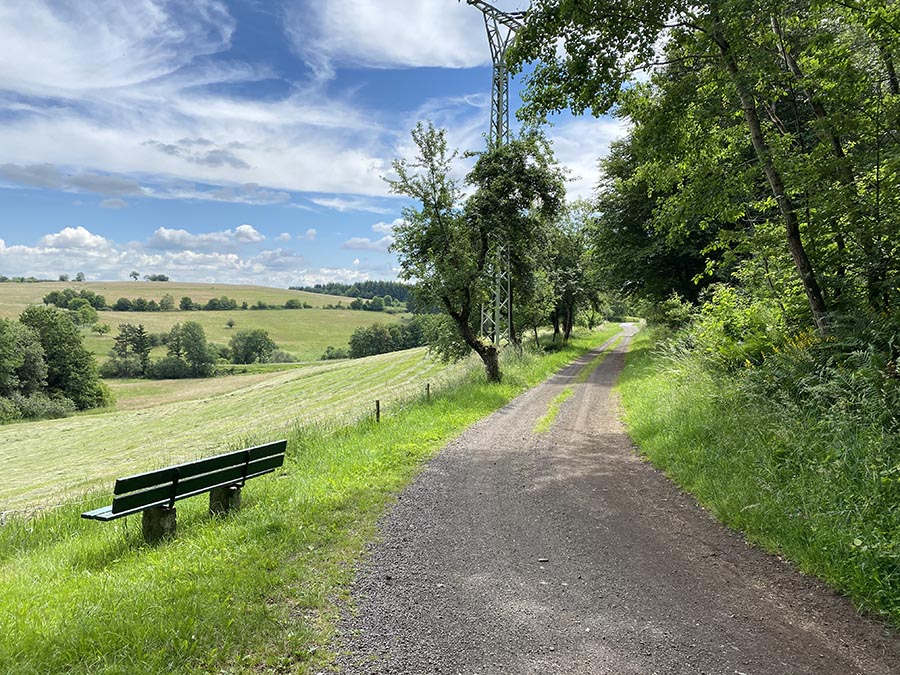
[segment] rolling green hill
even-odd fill
[[[201,322],[211,343],[227,344],[234,331],[253,328],[265,329],[280,347],[304,361],[316,360],[328,345],[346,346],[352,333],[356,328],[376,322],[396,322],[402,315],[380,312],[324,310],[323,305],[341,303],[348,305],[348,298],[297,291],[256,286],[162,282],[45,282],[41,283],[0,283],[0,318],[16,318],[29,304],[41,304],[44,296],[52,291],[67,288],[86,289],[103,296],[110,305],[121,297],[160,300],[165,293],[171,294],[177,303],[184,295],[201,304],[215,297],[227,296],[236,300],[239,305],[245,301],[251,306],[259,301],[280,305],[293,298],[312,305],[314,309],[288,310],[175,311],[171,312],[99,312],[99,322],[111,326],[112,332],[102,337],[85,329],[84,336],[85,346],[101,360],[105,359],[112,346],[117,326],[122,323],[143,324],[150,333],[167,332],[177,323],[189,320]],[[152,356],[157,357],[164,355],[164,349],[157,349]],[[230,318],[236,323],[232,330],[226,326]]]

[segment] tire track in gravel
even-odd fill
[[[888,675],[900,673],[900,641],[883,626],[858,615],[850,603],[778,559],[746,544],[739,535],[730,532],[637,455],[618,417],[618,402],[614,390],[634,327],[623,323],[626,337],[563,405],[551,432],[537,435],[531,430],[555,398],[600,351],[594,351],[468,430],[431,461],[380,522],[382,541],[372,547],[352,590],[356,609],[345,611],[334,646],[339,671],[350,674],[423,675],[427,673],[504,674],[546,673],[640,675]]]

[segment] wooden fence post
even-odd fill
[[[380,404],[380,400],[376,400],[375,402],[376,416],[376,422],[380,422],[381,413]]]
[[[430,383],[426,383],[426,402],[430,404],[431,394],[431,388]]]

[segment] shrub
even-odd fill
[[[298,359],[292,354],[286,351],[279,349],[275,349],[266,359],[265,363],[292,363],[297,362]]]
[[[319,360],[337,360],[350,358],[350,354],[346,348],[337,348],[331,345],[329,345]]]
[[[19,410],[21,418],[28,419],[53,419],[66,417],[72,414],[76,409],[75,403],[69,399],[61,396],[52,398],[42,393],[37,393],[26,396],[16,393],[9,397],[9,401]]]
[[[727,369],[733,369],[749,363],[760,364],[764,355],[773,352],[776,344],[782,340],[783,326],[779,311],[765,301],[753,298],[748,294],[726,285],[711,286],[712,295],[703,305],[690,333],[695,349],[714,364]]]
[[[690,323],[694,316],[694,306],[688,301],[681,298],[677,293],[673,292],[666,300],[661,303],[649,307],[646,312],[648,323],[661,326],[673,331],[683,328]]]
[[[108,378],[137,378],[142,376],[144,372],[144,365],[140,357],[134,354],[130,354],[124,357],[116,356],[111,356],[107,361],[100,365],[99,370],[101,377]]]
[[[21,412],[14,402],[7,397],[0,397],[0,424],[4,424],[18,420],[22,418]]]
[[[147,376],[152,379],[182,379],[192,377],[192,370],[189,364],[182,359],[172,356],[167,356],[152,363],[148,371]]]

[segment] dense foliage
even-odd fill
[[[100,368],[102,376],[112,378],[138,378],[163,379],[197,378],[210,377],[216,375],[216,365],[219,361],[246,364],[258,362],[292,362],[296,359],[290,354],[280,350],[265,330],[257,329],[240,331],[234,334],[228,347],[214,345],[207,342],[204,328],[199,322],[188,321],[174,325],[168,333],[152,334],[147,332],[143,325],[121,324],[108,359]],[[155,361],[151,360],[151,349],[165,345],[167,352],[166,356]]]
[[[35,306],[25,309],[18,322],[0,318],[0,423],[16,420],[64,416],[76,410],[100,407],[109,403],[109,393],[99,379],[92,355],[84,349],[78,329],[67,312],[54,308]]]
[[[277,344],[271,339],[266,331],[261,329],[251,329],[238,332],[231,338],[229,346],[233,363],[248,364],[257,362],[264,363],[277,350]]]
[[[419,347],[427,344],[428,317],[418,316],[414,318],[398,323],[390,324],[376,323],[369,326],[356,329],[351,336],[348,354],[350,358],[358,358]]]
[[[602,113],[614,109],[633,121],[632,131],[607,162],[600,224],[601,258],[622,285],[651,293],[658,299],[673,290],[692,298],[712,278],[744,287],[758,301],[773,304],[791,330],[812,323],[821,336],[833,331],[836,315],[894,313],[900,292],[900,219],[898,182],[900,93],[893,58],[898,46],[899,9],[876,2],[795,2],[777,6],[750,0],[702,3],[688,7],[677,3],[637,2],[626,16],[614,1],[601,0],[585,3],[537,0],[513,53],[518,64],[538,58],[541,62],[529,79],[527,115],[537,118],[565,107]],[[651,74],[647,83],[633,80],[637,71]],[[629,273],[622,266],[646,262]]]

